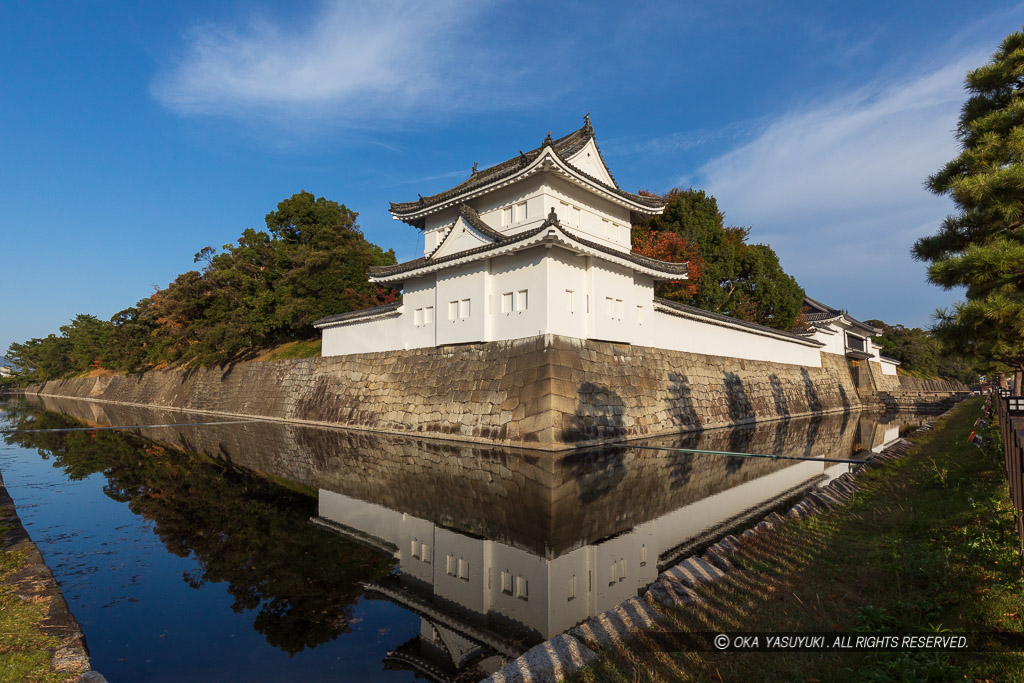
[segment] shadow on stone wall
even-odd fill
[[[683,428],[695,430],[701,429],[702,425],[693,400],[692,391],[689,378],[684,374],[672,372],[668,374],[669,385],[668,389],[669,397],[667,401],[669,417],[673,425]]]
[[[625,435],[623,416],[626,410],[622,398],[609,387],[588,382],[580,385],[577,391],[578,402],[575,414],[569,419],[569,425],[562,433],[562,441],[573,443],[598,439],[614,439]]]
[[[730,422],[734,424],[738,424],[755,419],[754,409],[749,399],[742,380],[736,373],[724,372],[724,388]]]
[[[815,413],[820,413],[823,408],[820,398],[809,373],[805,367],[800,370],[805,390],[805,394],[808,406],[808,410]]]
[[[842,384],[838,384],[838,389],[840,396],[841,402],[844,412],[849,412],[852,407],[849,397],[845,389]]]
[[[785,417],[790,415],[788,404],[781,381],[774,373],[769,376],[769,381],[776,414],[780,417]]]

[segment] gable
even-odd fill
[[[610,186],[617,187],[599,152],[594,138],[590,138],[580,151],[565,159],[574,167]]]
[[[464,217],[460,216],[444,238],[442,242],[430,257],[432,259],[440,258],[495,242],[491,236],[486,235],[469,224]]]

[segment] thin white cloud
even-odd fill
[[[485,51],[475,47],[470,35],[474,20],[486,5],[455,0],[442,0],[426,3],[401,0],[393,2],[323,2],[301,26],[286,25],[267,17],[251,17],[238,25],[204,24],[191,30],[182,54],[152,82],[151,92],[158,101],[179,113],[251,118],[255,115],[290,119],[329,118],[341,124],[360,125],[384,118],[398,118],[420,109],[430,112],[466,106],[466,93],[482,94],[495,66]],[[501,75],[513,79],[510,66]]]
[[[966,71],[987,61],[986,52],[973,52],[931,71],[904,80],[872,83],[859,91],[812,108],[784,115],[768,125],[755,139],[706,163],[693,177],[680,178],[677,185],[703,187],[716,196],[730,224],[755,226],[751,241],[771,243],[785,266],[811,294],[838,306],[858,310],[865,315],[925,325],[937,301],[947,301],[950,295],[924,284],[924,266],[911,260],[909,250],[916,238],[934,232],[951,207],[949,202],[932,195],[923,188],[924,180],[958,152],[953,134],[965,95],[962,85]]]

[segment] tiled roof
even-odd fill
[[[817,346],[824,346],[821,343],[791,332],[776,329],[731,317],[726,315],[697,308],[677,302],[655,296],[654,302],[658,305],[689,317],[702,318],[712,324],[739,326],[759,334],[767,336],[776,336],[793,339],[806,345]]]
[[[865,323],[854,318],[845,310],[836,309],[809,297],[805,296],[803,310],[805,319],[811,323],[829,321],[842,316],[861,329],[878,335],[881,331]]]
[[[672,263],[650,258],[631,252],[623,252],[584,238],[561,226],[553,211],[544,223],[537,227],[511,236],[491,231],[497,238],[494,242],[438,258],[422,257],[391,266],[371,267],[369,273],[373,277],[388,277],[417,269],[429,265],[439,264],[483,253],[532,238],[549,227],[555,226],[568,237],[582,245],[595,250],[649,269],[684,276],[689,273],[689,265],[685,263]]]
[[[403,303],[399,300],[395,302],[372,308],[336,314],[319,319],[312,323],[313,327],[318,327],[332,323],[343,322],[349,322],[354,320],[386,314],[397,310]]]
[[[546,147],[550,146],[554,152],[563,162],[581,150],[595,135],[588,115],[582,128],[553,141],[549,136],[541,146],[496,165],[480,171],[476,171],[466,180],[450,189],[409,202],[392,202],[390,206],[391,212],[397,217],[413,213],[473,191],[514,174],[534,161]],[[653,208],[662,208],[665,203],[661,198],[630,193],[621,190],[612,178],[614,184],[610,185],[574,167],[572,168],[583,177],[612,193],[636,203]]]

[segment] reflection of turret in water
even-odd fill
[[[386,655],[386,667],[409,668],[440,681],[470,671],[486,672],[511,659],[530,644],[556,634],[637,594],[667,563],[736,526],[764,514],[764,507],[794,496],[843,465],[646,450],[623,444],[603,450],[583,450],[559,455],[270,422],[241,425],[186,426],[142,432],[147,438],[318,490],[317,522],[397,560],[399,572],[366,585],[366,597],[389,600],[421,616],[420,634]],[[888,427],[876,428],[871,417],[843,413],[645,440],[642,445],[802,456],[848,457],[858,440],[885,438]],[[63,399],[40,398],[35,401],[97,424],[187,423],[195,418],[187,414]]]

